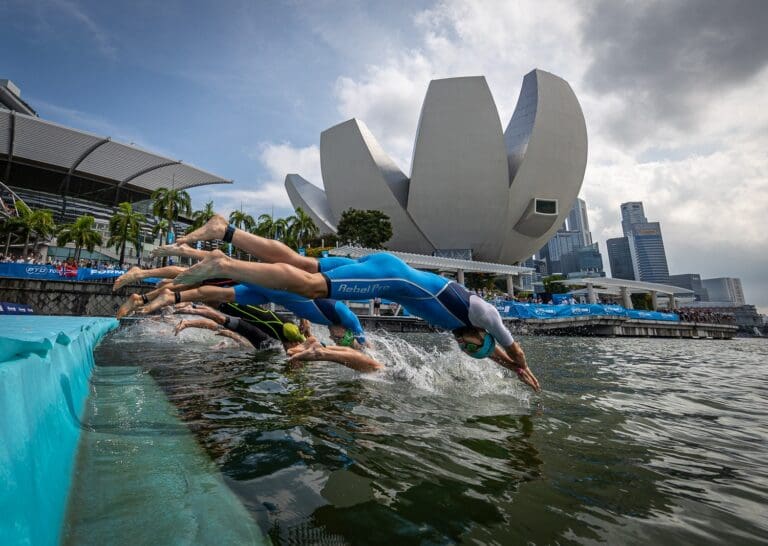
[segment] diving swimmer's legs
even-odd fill
[[[152,277],[169,278],[173,278],[186,268],[178,266],[168,266],[160,268],[144,270],[135,266],[125,273],[116,279],[113,286],[113,291],[116,291],[127,284],[134,283],[141,280]]]
[[[317,273],[317,261],[312,258],[301,256],[286,245],[279,241],[264,238],[236,228],[233,235],[231,243],[238,248],[269,263],[286,263],[310,273]],[[228,224],[227,220],[223,216],[215,215],[205,225],[189,234],[177,238],[177,244],[189,244],[199,241],[205,241],[217,239],[223,240]]]
[[[291,292],[312,299],[327,297],[328,292],[325,278],[319,273],[311,273],[288,264],[282,263],[272,264],[268,263],[246,262],[230,258],[220,251],[216,250],[211,252],[207,258],[187,270],[176,278],[177,284],[193,284],[209,278],[224,277],[240,282],[254,284],[269,288]]]

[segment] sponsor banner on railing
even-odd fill
[[[103,279],[115,278],[125,273],[125,270],[115,269],[110,270],[108,269],[104,270],[89,268],[78,268],[76,279],[80,281],[87,281]]]
[[[21,263],[0,263],[0,276],[41,280],[61,280],[69,272],[51,265],[19,264]],[[74,273],[76,276],[76,269]]]
[[[665,313],[656,311],[636,310],[630,310],[618,305],[587,304],[563,305],[532,304],[507,301],[497,301],[496,306],[502,316],[511,318],[532,319],[565,318],[581,316],[602,316],[609,315],[648,320],[679,321],[679,316],[673,313]]]
[[[79,268],[69,265],[60,265],[62,266],[10,263],[0,263],[0,277],[8,277],[41,280],[72,280],[87,281],[114,278],[121,275],[126,271],[119,269],[105,270],[90,268]]]

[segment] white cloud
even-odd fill
[[[292,213],[293,209],[284,186],[285,176],[290,173],[298,173],[316,185],[322,187],[320,168],[319,148],[314,145],[302,148],[296,148],[286,143],[263,143],[258,145],[254,151],[249,154],[250,158],[261,163],[267,171],[266,178],[252,184],[245,182],[238,182],[237,187],[230,189],[224,186],[207,189],[199,194],[201,202],[213,198],[218,212],[227,215],[233,210],[241,208],[254,216],[274,212],[276,216],[283,216]]]

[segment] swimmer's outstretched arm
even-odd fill
[[[199,306],[193,307],[188,303],[184,303],[176,305],[176,312],[179,313],[189,314],[201,316],[214,321],[221,325],[225,324],[227,316],[223,313],[219,312],[212,308],[207,306]]]
[[[264,238],[236,228],[233,234],[231,243],[237,248],[243,250],[256,257],[266,262],[273,263],[287,263],[310,273],[318,272],[316,259],[301,256],[286,245],[279,241]],[[189,244],[199,241],[205,241],[218,239],[223,240],[229,222],[221,215],[214,215],[205,225],[190,233],[177,238],[177,244]]]
[[[537,391],[541,390],[539,382],[527,364],[526,358],[522,348],[516,340],[512,345],[503,349],[497,345],[493,353],[490,357],[491,359],[502,366],[515,372],[522,381]]]
[[[363,373],[369,373],[382,370],[384,365],[361,352],[348,347],[323,347],[317,340],[313,340],[298,347],[288,350],[290,357],[289,362],[308,361],[327,361],[339,363],[356,371]]]
[[[227,329],[223,329],[218,331],[216,335],[230,338],[236,341],[244,347],[255,348],[247,339],[233,331]]]
[[[213,331],[218,335],[231,338],[243,346],[248,347],[254,347],[248,340],[236,333],[226,329],[210,319],[186,319],[179,322],[174,329],[174,335],[178,335],[182,330],[189,328],[194,328],[205,329]]]
[[[183,319],[178,322],[174,329],[174,335],[178,335],[182,331],[188,328],[194,328],[205,329],[217,332],[221,329],[221,325],[212,320],[203,318],[201,319]]]

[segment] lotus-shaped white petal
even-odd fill
[[[526,75],[515,112],[503,135],[498,113],[484,77],[455,78],[431,81],[424,103],[414,150],[411,180],[390,159],[364,124],[354,118],[322,132],[320,150],[325,193],[297,175],[287,175],[286,186],[293,205],[307,210],[323,232],[333,230],[344,209],[379,209],[390,217],[394,234],[388,245],[389,249],[428,254],[438,250],[471,249],[476,259],[508,263],[524,260],[541,247],[563,222],[581,188],[587,157],[587,134],[581,107],[567,82],[546,72],[535,70]]]

